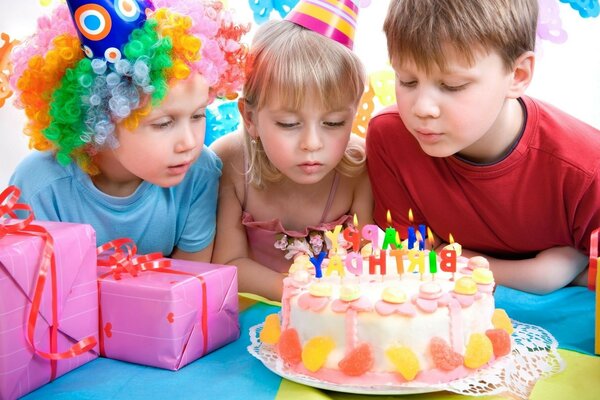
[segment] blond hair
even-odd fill
[[[347,105],[349,98],[353,105],[357,105],[364,91],[365,85],[365,73],[361,62],[353,52],[337,42],[288,21],[268,21],[257,31],[248,56],[247,76],[243,91],[245,106],[256,111],[267,105],[270,99],[276,98],[288,109],[300,109],[313,93],[317,95],[316,101],[328,109],[336,109]],[[282,178],[282,174],[272,164],[266,155],[260,141],[252,144],[250,135],[244,131],[244,151],[249,164],[247,173],[249,183],[262,188],[266,182],[276,182]],[[342,174],[348,176],[356,176],[364,170],[366,156],[363,148],[349,143],[342,159],[336,168]]]
[[[455,52],[472,66],[475,51],[482,50],[486,52],[495,51],[500,55],[507,70],[511,69],[516,59],[526,51],[533,51],[535,47],[538,11],[538,0],[391,0],[384,25],[390,60],[395,64],[411,61],[419,68],[429,73],[435,65],[442,71],[447,65],[443,47],[449,44]]]

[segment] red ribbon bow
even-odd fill
[[[25,204],[17,203],[21,191],[16,186],[10,186],[0,194],[0,239],[7,234],[17,234],[41,237],[44,242],[39,270],[27,322],[26,337],[27,342],[36,354],[51,361],[51,375],[50,380],[55,380],[57,372],[57,360],[62,360],[78,356],[91,350],[97,343],[94,337],[90,336],[73,345],[66,351],[58,353],[57,349],[58,331],[59,327],[57,293],[56,265],[53,239],[51,235],[44,227],[31,224],[34,219],[34,214],[30,207]],[[52,322],[50,328],[50,352],[45,352],[35,347],[34,335],[43,293],[48,275],[50,271]],[[16,210],[26,211],[29,215],[24,219],[12,223],[4,218],[5,214],[16,219]]]
[[[121,273],[128,273],[133,276],[136,277],[140,271],[154,270],[158,270],[162,268],[169,268],[172,260],[164,259],[162,253],[158,252],[136,256],[137,251],[137,247],[131,239],[125,238],[121,238],[110,241],[96,248],[98,257],[103,253],[112,250],[112,253],[106,258],[98,258],[98,266],[102,266],[111,267],[111,271],[101,276],[103,278],[112,274],[115,280],[121,280]]]

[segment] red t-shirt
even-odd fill
[[[600,223],[600,131],[547,104],[524,96],[520,99],[526,110],[526,123],[519,141],[505,158],[492,164],[474,164],[455,156],[437,158],[426,155],[404,125],[395,108],[388,108],[370,121],[367,137],[367,163],[375,199],[374,218],[379,226],[387,227],[386,212],[390,210],[393,223],[404,238],[409,224],[408,211],[412,208],[415,226],[420,223],[428,225],[436,236],[448,242],[449,234],[466,248],[501,258],[525,258],[545,249],[557,246],[571,246],[588,253],[590,234]]]

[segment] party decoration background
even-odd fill
[[[540,4],[536,68],[533,82],[528,90],[528,94],[555,105],[600,129],[600,9],[599,0],[538,0]],[[34,1],[2,2],[0,9],[0,187],[6,186],[13,170],[21,159],[28,154],[27,138],[22,132],[25,121],[24,113],[14,107],[5,79],[10,67],[5,59],[11,47],[33,32],[37,17],[46,14],[57,4],[65,0],[39,0]],[[390,0],[357,0],[360,10],[354,48],[358,55],[362,58],[369,76],[369,84],[364,93],[353,127],[353,133],[364,136],[372,114],[395,102],[394,85],[394,75],[387,58],[387,50],[381,26]],[[250,42],[253,34],[259,25],[271,19],[279,19],[284,17],[299,0],[221,0],[234,8],[242,19],[255,25],[246,40]],[[232,99],[210,105],[207,115],[207,127],[206,140],[210,142],[221,135],[240,128],[240,119],[237,110],[237,100]]]

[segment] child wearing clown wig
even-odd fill
[[[352,51],[350,38],[326,36],[335,29],[321,31],[319,25],[314,28],[299,23],[313,20],[303,16],[315,9],[302,0],[284,21],[268,21],[256,33],[249,54],[249,64],[243,95],[238,104],[244,123],[244,131],[223,136],[211,145],[224,163],[219,199],[217,233],[213,262],[237,265],[240,291],[255,293],[271,299],[281,299],[284,275],[293,262],[303,268],[311,268],[307,258],[332,249],[325,232],[334,230],[336,226],[352,224],[354,214],[361,225],[371,222],[372,205],[370,184],[366,172],[364,142],[360,137],[351,134],[352,123],[365,87],[365,76],[362,64]],[[353,4],[345,0],[337,2],[340,15]],[[331,13],[331,6],[321,14]],[[341,243],[337,251],[343,251]]]
[[[37,150],[20,163],[10,181],[22,190],[22,201],[32,206],[37,219],[91,224],[96,230],[98,245],[120,237],[133,238],[141,254],[159,251],[171,257],[210,261],[215,230],[218,187],[222,164],[213,152],[204,146],[206,106],[216,97],[231,97],[241,84],[245,48],[239,40],[249,28],[232,23],[232,15],[217,1],[176,0],[130,1],[127,13],[118,9],[122,4],[109,1],[98,5],[112,21],[101,26],[112,31],[91,34],[82,15],[88,5],[80,0],[57,6],[50,18],[40,19],[36,33],[13,53],[14,72],[10,81],[16,93],[16,105],[24,109],[28,119],[25,133],[30,136],[30,147]]]

